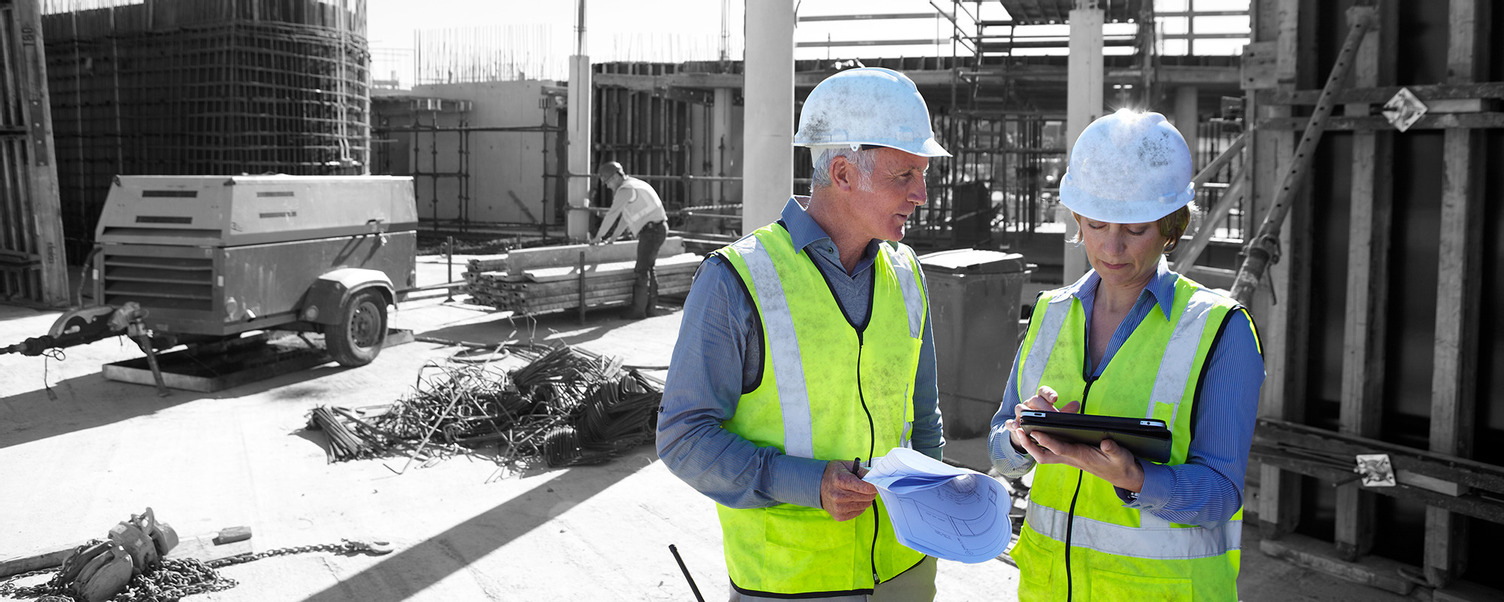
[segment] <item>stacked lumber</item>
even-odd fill
[[[515,249],[506,254],[469,259],[467,271],[472,273],[504,272],[510,274],[517,274],[533,268],[572,267],[578,265],[580,253],[584,251],[587,266],[605,262],[634,261],[636,256],[637,241],[633,240],[600,245],[566,245]],[[683,237],[667,237],[657,254],[661,258],[686,253]]]
[[[472,302],[522,314],[533,314],[580,307],[582,294],[586,308],[628,303],[631,299],[635,264],[636,242],[631,241],[606,245],[577,245],[520,250],[501,257],[472,259],[464,276]],[[676,237],[665,242],[655,268],[661,295],[685,294],[702,257],[684,252],[682,240]],[[582,278],[580,255],[585,253]]]

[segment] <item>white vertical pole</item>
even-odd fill
[[[1102,114],[1104,81],[1103,34],[1104,13],[1097,0],[1076,0],[1075,8],[1069,14],[1070,37],[1069,41],[1067,119],[1067,148],[1071,147],[1085,127]],[[1086,272],[1088,267],[1084,252],[1079,245],[1065,242],[1062,274],[1065,285],[1073,282]],[[1057,217],[1066,222],[1067,232],[1073,232],[1076,226],[1064,206],[1057,208]]]
[[[777,220],[781,209],[793,191],[793,142],[794,118],[793,39],[795,16],[793,0],[767,0],[746,3],[746,27],[744,94],[744,148],[742,233],[747,234],[766,224]]]
[[[566,237],[572,241],[583,241],[589,238],[590,214],[587,210],[591,178],[582,174],[593,174],[591,163],[591,126],[593,110],[593,90],[591,64],[586,47],[585,18],[585,0],[577,0],[578,16],[576,53],[569,58],[568,113],[567,133],[568,138],[567,183]]]

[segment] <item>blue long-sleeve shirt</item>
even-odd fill
[[[1138,508],[1175,523],[1208,525],[1227,520],[1242,506],[1242,492],[1255,422],[1260,388],[1265,375],[1261,352],[1248,316],[1241,310],[1232,313],[1223,336],[1211,353],[1203,381],[1186,463],[1172,466],[1143,462],[1144,483],[1135,502],[1120,488],[1117,493],[1127,507]],[[1169,319],[1173,306],[1177,275],[1170,270],[1162,257],[1155,276],[1110,338],[1100,365],[1091,367],[1088,353],[1082,373],[1099,377],[1125,341],[1151,311],[1160,310]],[[991,423],[989,446],[994,467],[1005,476],[1020,477],[1035,465],[1032,457],[1014,448],[1004,424],[1015,415],[1013,409],[1020,401],[1017,389],[1018,359],[1017,353],[1001,406]],[[1069,293],[1081,301],[1089,334],[1096,290],[1101,280],[1093,270],[1068,288]],[[1060,405],[1076,400],[1059,399]]]
[[[740,396],[756,384],[763,360],[762,337],[755,308],[733,267],[716,255],[701,264],[685,302],[679,335],[671,359],[658,422],[657,452],[671,472],[718,503],[733,508],[769,507],[786,502],[820,509],[820,482],[828,461],[785,455],[774,447],[760,447],[720,426],[734,415]],[[825,277],[848,320],[857,327],[864,326],[873,288],[873,265],[880,241],[870,241],[854,271],[846,273],[832,239],[795,199],[790,199],[780,214],[796,248],[806,250]],[[939,459],[944,442],[941,430],[932,330],[927,316],[922,336],[919,366],[915,379],[913,449]]]

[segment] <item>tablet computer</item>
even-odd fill
[[[1111,416],[1087,415],[1063,412],[1023,411],[1018,423],[1025,434],[1037,430],[1078,443],[1097,445],[1105,438],[1110,438],[1140,458],[1158,463],[1164,463],[1170,459],[1171,447],[1171,433],[1162,420]]]

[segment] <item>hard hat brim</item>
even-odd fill
[[[1059,196],[1061,204],[1077,214],[1095,221],[1118,224],[1132,224],[1154,222],[1184,207],[1194,199],[1194,184],[1189,184],[1181,191],[1154,199],[1126,199],[1101,197],[1081,189],[1070,182],[1071,174],[1067,173],[1061,185]]]
[[[929,158],[938,157],[953,157],[950,153],[931,137],[917,146],[908,147],[891,144],[874,142],[843,142],[839,143],[800,141],[795,140],[793,147],[804,147],[814,149],[825,147],[843,147],[849,145],[855,149],[864,146],[879,146],[902,151],[917,156]]]

